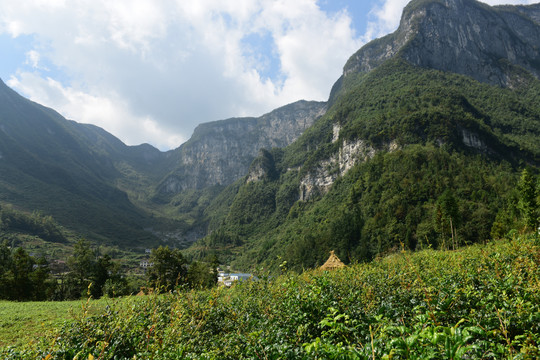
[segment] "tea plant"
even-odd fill
[[[3,349],[0,353],[6,359],[239,359],[458,359],[463,358],[502,359],[532,359],[540,357],[540,248],[533,235],[450,251],[427,250],[416,253],[402,252],[365,264],[359,264],[331,272],[318,270],[297,274],[288,273],[276,278],[235,284],[232,288],[217,288],[200,291],[182,289],[166,294],[154,294],[111,301],[107,308],[97,313],[85,311],[37,344]]]

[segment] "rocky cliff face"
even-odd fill
[[[199,189],[214,185],[227,185],[247,174],[250,165],[262,148],[285,147],[298,138],[314,121],[326,112],[326,102],[316,102],[301,101],[282,107],[258,118],[236,118],[199,125],[196,129],[191,139],[174,152],[178,160],[178,164],[174,171],[162,181],[158,189],[159,193],[166,194],[175,194],[187,189]]]
[[[400,148],[395,141],[380,146],[376,148],[368,144],[363,140],[359,139],[353,141],[343,140],[338,153],[328,159],[319,162],[318,166],[313,168],[300,180],[299,199],[303,201],[307,201],[318,195],[322,195],[327,193],[337,178],[344,175],[353,167],[359,163],[367,161],[375,156],[378,151],[395,151]],[[336,132],[336,127],[333,131]]]
[[[492,7],[473,0],[414,0],[405,8],[398,30],[392,34],[369,43],[350,58],[344,69],[344,77],[356,72],[368,72],[391,57],[400,56],[415,65],[466,75],[482,82],[505,87],[514,87],[529,74],[540,79],[540,4],[525,6],[500,6]]]
[[[350,76],[354,83],[354,75],[370,72],[391,58],[399,57],[416,66],[465,75],[483,83],[510,88],[517,86],[531,77],[540,78],[540,4],[525,6],[498,6],[492,7],[474,0],[413,0],[405,8],[398,28],[394,33],[368,43],[350,58],[344,67],[343,75],[335,84],[329,101],[331,105]],[[378,149],[370,148],[362,139],[342,142],[338,154],[321,162],[301,179],[300,192],[300,200],[307,200],[318,194],[326,193],[338,177],[343,175],[358,162],[365,161],[374,156],[377,151],[392,151],[397,149],[397,145],[394,141]],[[479,135],[466,129],[460,129],[464,146],[479,150],[485,153],[495,153]],[[340,128],[336,123],[333,130],[333,142],[338,141]]]

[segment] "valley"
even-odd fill
[[[219,359],[264,358],[281,359],[538,358],[540,353],[540,232],[540,4],[492,6],[473,0],[412,0],[404,9],[398,29],[363,46],[348,59],[326,102],[300,100],[256,117],[239,117],[199,124],[189,140],[170,151],[161,151],[148,144],[129,146],[101,128],[66,119],[55,111],[24,98],[0,80],[0,298],[28,303],[28,316],[15,316],[22,311],[19,302],[0,302],[0,329],[15,329],[0,337],[0,357],[7,359]],[[253,279],[217,287],[224,272],[254,274]],[[332,271],[319,268],[334,253],[346,266]]]

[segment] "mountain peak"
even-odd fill
[[[525,6],[502,6],[492,7],[474,0],[413,0],[405,7],[399,27],[394,33],[368,43],[349,59],[344,68],[344,78],[353,73],[369,72],[390,58],[398,56],[415,65],[469,76],[481,82],[504,87],[514,87],[528,76],[540,78],[540,49],[537,42],[540,37],[540,4]]]

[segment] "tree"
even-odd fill
[[[445,242],[448,237],[451,239],[452,247],[455,249],[457,245],[456,229],[460,222],[459,209],[457,201],[453,194],[452,190],[446,189],[440,197],[437,200],[435,208],[435,227],[442,239],[443,248],[446,248]]]
[[[91,276],[92,286],[90,289],[91,295],[95,298],[101,297],[103,294],[103,288],[106,283],[111,277],[113,273],[116,275],[115,265],[109,255],[105,255],[98,258],[95,262]]]
[[[537,200],[537,194],[536,183],[533,175],[526,169],[524,169],[521,174],[520,180],[518,186],[520,194],[519,207],[523,216],[526,229],[535,229],[538,222],[539,211],[538,209],[540,205]]]
[[[29,256],[25,250],[21,248],[17,248],[12,255],[13,260],[12,263],[12,270],[14,275],[13,292],[13,299],[20,300],[32,300],[32,295],[33,285],[30,277],[35,263],[33,258]]]
[[[48,265],[44,258],[41,258],[36,261],[34,257],[30,256],[24,249],[20,248],[13,250],[8,247],[6,241],[0,245],[0,298],[4,299],[21,301],[36,300],[45,300],[51,298],[56,285],[50,276]]]
[[[195,261],[190,264],[187,275],[188,282],[191,288],[196,289],[200,289],[212,287],[216,284],[217,278],[211,264],[204,262],[199,262]]]
[[[168,291],[173,290],[175,286],[185,284],[187,272],[186,265],[186,261],[178,248],[170,250],[168,246],[164,247],[160,246],[159,248],[152,250],[150,257],[150,263],[154,263],[147,272],[149,286],[160,291]]]
[[[35,262],[34,270],[30,276],[33,286],[33,300],[44,301],[42,300],[52,299],[56,285],[56,280],[51,277],[50,273],[50,269],[48,263],[44,257],[39,257]]]
[[[86,294],[91,283],[93,282],[91,278],[94,273],[95,257],[90,247],[90,245],[85,239],[81,239],[74,244],[74,255],[68,258],[68,266],[71,270],[66,279],[65,290],[64,297],[68,299],[78,299]]]

